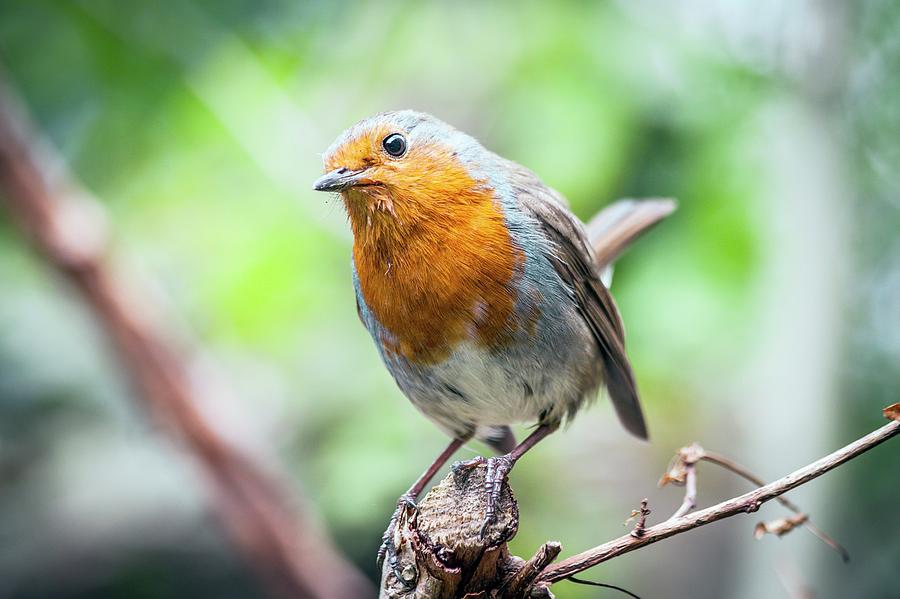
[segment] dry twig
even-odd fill
[[[643,536],[645,532],[647,519],[651,512],[648,506],[648,499],[645,498],[641,501],[639,509],[633,511],[633,517],[637,518],[636,524],[630,535],[635,538],[639,538]]]
[[[680,449],[671,462],[667,471],[660,480],[659,485],[663,486],[669,483],[687,486],[683,503],[670,519],[678,518],[688,513],[696,507],[697,488],[696,483],[696,466],[699,461],[706,461],[717,465],[736,474],[759,487],[764,486],[766,482],[738,463],[719,454],[707,450],[695,443]],[[844,562],[850,561],[849,553],[843,546],[812,523],[809,517],[795,504],[785,497],[779,496],[775,500],[794,513],[795,517],[788,520],[796,523],[789,529],[783,530],[779,535],[785,534],[800,524],[831,548],[838,552]],[[772,528],[780,529],[779,520],[771,523]],[[765,531],[766,525],[761,524]]]
[[[661,487],[669,483],[686,487],[685,496],[681,506],[669,519],[678,518],[688,513],[696,507],[697,502],[696,463],[703,458],[705,452],[699,444],[694,444],[681,448],[671,462],[666,472],[657,484]]]
[[[549,567],[538,579],[537,583],[550,583],[562,580],[581,571],[642,547],[719,520],[740,514],[756,512],[762,504],[814,479],[871,449],[900,433],[900,422],[894,421],[821,459],[765,486],[707,508],[676,519],[671,519],[646,529],[639,539],[629,534],[566,559]]]

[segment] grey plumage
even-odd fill
[[[648,439],[648,432],[639,400],[635,379],[624,349],[624,327],[612,297],[600,279],[599,267],[588,244],[584,226],[566,209],[562,196],[542,183],[533,173],[509,161],[517,197],[523,208],[531,212],[541,224],[545,233],[554,245],[554,250],[547,257],[561,278],[573,292],[580,314],[589,327],[599,347],[604,371],[603,381],[620,421],[629,432],[642,439]]]

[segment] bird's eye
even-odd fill
[[[402,135],[394,133],[388,136],[381,142],[384,149],[390,156],[399,157],[403,156],[407,149],[407,144],[406,140]]]

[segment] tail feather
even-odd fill
[[[640,403],[634,378],[629,363],[612,363],[610,359],[605,365],[605,385],[616,413],[623,427],[631,434],[643,440],[649,440],[649,435],[646,423]]]
[[[675,210],[676,201],[665,198],[655,198],[644,200],[621,200],[608,206],[594,217],[586,226],[587,232],[598,270],[602,275],[604,285],[608,288],[611,284],[613,263],[633,241]],[[648,432],[639,399],[632,369],[625,356],[624,347],[618,346],[619,352],[610,352],[605,361],[605,385],[617,415],[625,429],[640,439],[648,439]]]
[[[676,207],[675,200],[667,198],[654,198],[643,200],[634,200],[630,199],[620,200],[606,207],[590,220],[586,227],[588,235],[598,267],[601,271],[614,262],[635,239],[674,211]]]

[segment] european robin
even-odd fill
[[[564,198],[527,169],[484,148],[478,141],[429,115],[409,110],[383,113],[362,121],[341,134],[324,155],[325,174],[314,183],[314,190],[340,193],[353,233],[353,277],[359,317],[371,335],[386,366],[409,401],[454,440],[401,498],[379,553],[379,563],[387,553],[396,566],[393,531],[402,508],[413,503],[438,470],[464,442],[475,436],[503,454],[462,464],[487,463],[485,527],[493,521],[502,483],[517,459],[606,388],[623,426],[637,438],[648,438],[632,370],[625,353],[623,325],[611,295],[601,280],[584,225],[568,210]],[[518,446],[508,425],[524,421],[538,424],[532,433]]]

